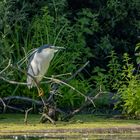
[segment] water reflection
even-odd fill
[[[126,140],[124,139],[131,140],[140,140],[140,134],[112,134],[108,135],[107,133],[107,135],[103,134],[97,135],[93,135],[89,134],[91,135],[86,134],[73,136],[67,135],[66,137],[65,135],[61,136],[49,136],[46,134],[47,135],[43,134],[45,135],[39,135],[41,136],[35,135],[10,135],[0,136],[0,139],[11,140],[77,140],[75,139],[80,140]]]

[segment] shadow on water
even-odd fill
[[[66,135],[68,136],[62,135],[58,136],[52,135],[50,136],[46,134],[42,135],[6,135],[0,136],[0,139],[9,140],[81,140],[79,139],[84,140],[140,140],[140,134],[105,134],[107,135],[103,134],[99,134],[95,135],[97,134],[92,135],[92,134],[89,135],[87,134],[70,136],[72,135]]]

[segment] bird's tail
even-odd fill
[[[33,79],[29,76],[27,78],[27,84],[29,85],[27,85],[29,89],[30,89],[35,86]]]

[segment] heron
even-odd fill
[[[39,90],[38,89],[39,95],[40,96],[44,95],[43,94],[43,90],[40,88],[38,88],[39,83],[43,78],[46,73],[47,72],[50,65],[50,63],[54,56],[56,52],[60,49],[65,49],[62,47],[60,47],[46,44],[36,49],[32,52],[28,62],[27,77],[27,84],[29,89],[36,86]]]

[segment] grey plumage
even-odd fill
[[[63,47],[57,47],[49,45],[44,45],[40,47],[35,50],[30,57],[28,67],[27,73],[31,74],[26,76],[28,77],[27,78],[28,88],[32,88],[34,85],[35,87],[35,85],[34,81],[30,75],[32,75],[35,79],[38,84],[42,79],[47,71],[49,67],[50,63],[54,56],[55,52],[59,51],[57,50]]]

